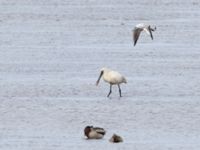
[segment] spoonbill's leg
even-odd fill
[[[107,96],[108,98],[112,92],[112,84],[110,84],[110,90]]]
[[[119,83],[118,85],[120,97],[122,97],[121,93],[121,89]]]

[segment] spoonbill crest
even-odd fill
[[[112,92],[112,85],[118,85],[119,91],[120,98],[121,96],[122,98],[120,84],[123,83],[127,83],[127,82],[124,76],[123,76],[119,73],[115,71],[111,70],[107,68],[103,68],[100,70],[100,74],[98,80],[96,81],[96,85],[98,85],[101,78],[103,76],[104,81],[110,84],[110,90],[107,96],[108,98]]]
[[[144,31],[149,35],[150,35],[152,40],[153,40],[152,30],[153,31],[157,30],[156,29],[156,26],[155,28],[151,28],[151,26],[150,25],[146,25],[142,23],[141,24],[137,24],[133,30],[131,31],[133,31],[133,35],[134,45],[135,46],[139,38],[141,32]]]

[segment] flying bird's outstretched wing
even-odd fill
[[[134,46],[135,46],[139,38],[140,34],[143,29],[139,28],[135,28],[133,32],[133,36]]]

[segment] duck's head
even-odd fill
[[[93,127],[94,126],[86,126],[84,130],[84,132],[85,136],[89,137],[89,133],[90,133]]]

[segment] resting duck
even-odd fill
[[[106,131],[102,128],[90,126],[86,126],[84,130],[84,132],[85,136],[89,139],[99,139],[103,138],[104,134],[105,136]]]
[[[110,139],[109,141],[115,143],[123,142],[122,136],[121,138],[119,135],[113,134],[113,135]]]

